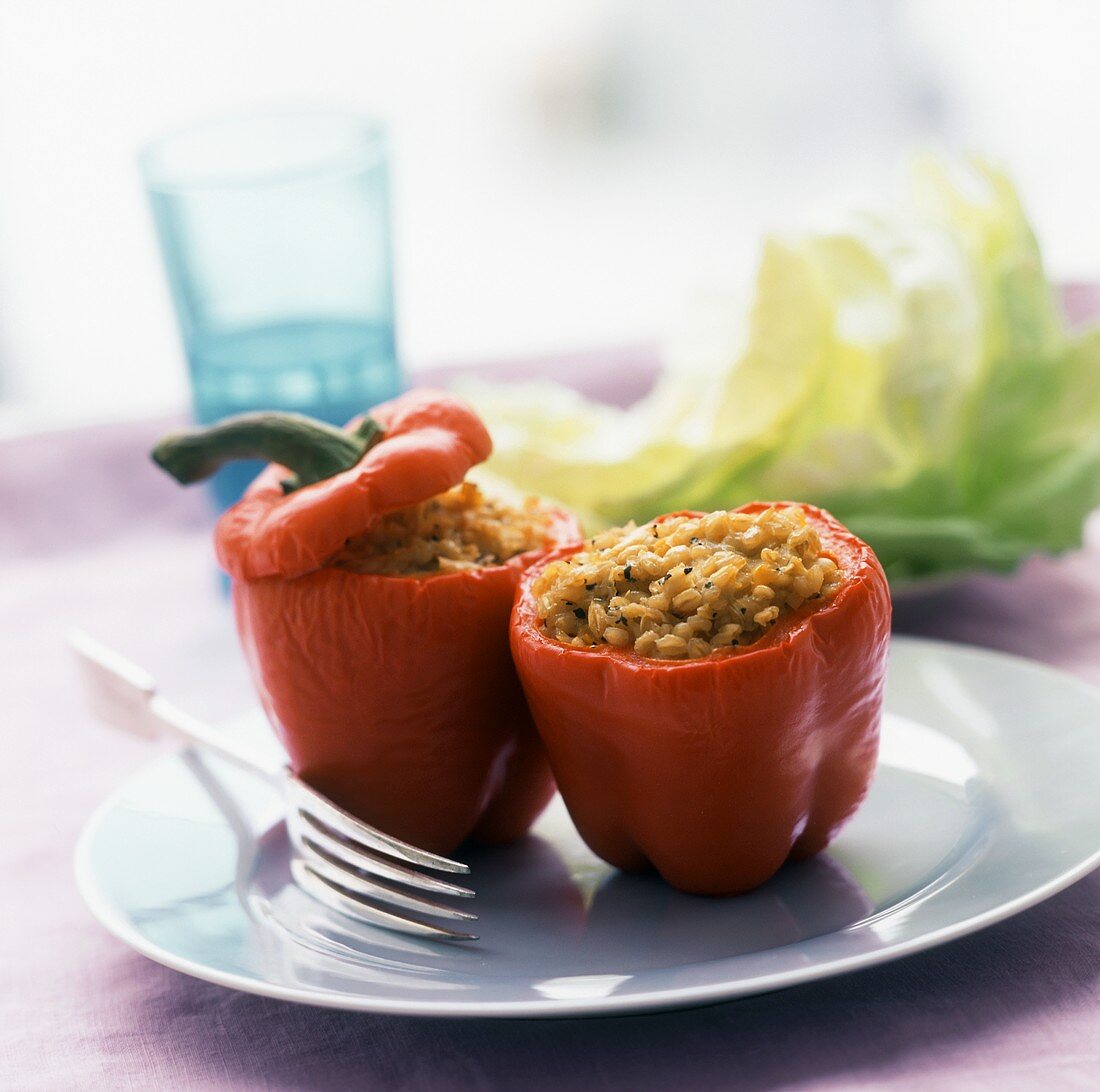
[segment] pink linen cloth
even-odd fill
[[[204,496],[172,487],[143,457],[166,423],[147,421],[0,442],[0,693],[5,715],[0,780],[0,1089],[451,1089],[968,1088],[1095,1087],[1100,1080],[1100,872],[1012,920],[929,952],[848,976],[736,1002],[676,1013],[584,1020],[452,1021],[359,1015],[296,1006],[227,990],[169,971],[132,952],[101,929],[81,902],[72,879],[71,854],[81,827],[102,798],[150,757],[147,745],[108,733],[86,714],[63,641],[66,628],[77,623],[153,668],[168,691],[205,716],[225,717],[252,700],[215,577]],[[1093,524],[1086,550],[1059,560],[1034,559],[1012,578],[978,577],[955,590],[898,605],[897,630],[995,647],[1031,656],[1100,684],[1100,525]],[[574,360],[565,371],[624,399],[645,389],[653,370],[650,357],[627,354]],[[1059,604],[1057,610],[1035,611],[1035,603]]]

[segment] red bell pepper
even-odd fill
[[[876,761],[891,614],[887,580],[871,549],[824,511],[801,505],[845,579],[830,599],[809,602],[780,618],[752,645],[719,650],[695,661],[656,660],[605,644],[577,648],[553,639],[542,629],[531,585],[545,563],[578,552],[578,545],[560,550],[527,571],[512,614],[512,655],[560,789],[577,829],[594,852],[618,868],[632,872],[652,866],[673,886],[689,892],[722,895],[741,893],[766,882],[788,859],[806,858],[824,849],[865,797]],[[754,513],[770,506],[749,503],[736,511]]]
[[[531,551],[499,564],[453,572],[400,576],[363,574],[325,565],[349,540],[368,532],[387,513],[422,502],[458,484],[492,450],[488,432],[467,404],[443,392],[415,391],[373,409],[369,418],[347,432],[288,415],[252,415],[161,442],[153,458],[183,481],[206,476],[228,458],[261,456],[275,460],[216,525],[217,558],[233,580],[233,602],[239,634],[261,701],[298,774],[352,813],[385,831],[428,850],[448,854],[469,836],[497,842],[521,836],[553,795],[552,778],[511,661],[508,644],[509,616],[519,578],[544,551]],[[575,541],[581,536],[573,516],[554,512],[549,546]]]

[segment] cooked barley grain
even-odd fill
[[[500,564],[514,556],[545,545],[549,537],[550,515],[534,497],[527,498],[519,508],[488,496],[475,485],[467,482],[410,508],[389,513],[369,533],[348,541],[344,549],[328,564],[355,572],[384,575],[413,575],[453,571]]]
[[[831,597],[843,578],[834,560],[822,551],[820,538],[800,507],[770,508],[757,514],[720,511],[697,517],[678,516],[643,525],[611,529],[591,539],[580,552],[545,567],[533,584],[538,614],[548,636],[577,647],[607,644],[655,659],[698,659],[724,647],[749,645],[760,637],[783,613],[798,609],[806,600]]]

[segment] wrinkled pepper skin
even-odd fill
[[[554,782],[510,657],[508,632],[511,609],[521,575],[544,551],[532,551],[495,566],[428,576],[379,576],[323,566],[323,561],[385,512],[419,502],[460,482],[470,467],[488,454],[489,440],[473,412],[448,394],[415,392],[371,411],[387,432],[356,468],[283,497],[283,468],[269,466],[238,505],[224,516],[216,535],[219,558],[233,579],[232,597],[239,635],[264,709],[288,753],[293,770],[347,810],[389,833],[433,852],[448,854],[466,840],[507,841],[520,837],[553,796]],[[558,512],[552,527],[552,545],[578,541],[581,532],[572,516]]]
[[[808,603],[778,620],[762,638],[747,648],[722,650],[696,661],[658,661],[608,646],[578,648],[558,642],[541,632],[530,585],[548,557],[525,574],[513,613],[511,638],[513,657],[560,790],[579,833],[596,854],[626,872],[655,868],[670,885],[690,893],[733,896],[763,884],[789,859],[804,859],[824,849],[864,799],[876,764],[892,605],[884,572],[870,548],[824,511],[800,504],[820,534],[824,550],[835,559],[847,577],[832,599]],[[757,513],[769,505],[754,503],[737,510]],[[564,557],[580,548],[572,546],[551,556]]]

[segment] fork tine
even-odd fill
[[[381,909],[352,892],[321,877],[304,862],[298,860],[290,862],[294,877],[300,887],[328,907],[359,921],[367,920],[387,928],[415,935],[456,940],[478,940],[476,935],[457,931],[408,918]]]
[[[294,859],[292,869],[300,868],[310,870],[320,878],[351,893],[432,916],[454,920],[471,921],[477,920],[477,914],[408,893],[384,883],[368,879],[316,856],[311,855],[308,859],[303,857]]]
[[[406,885],[443,895],[473,897],[474,891],[440,879],[422,874],[370,852],[363,847],[349,844],[325,828],[323,824],[309,813],[299,810],[291,815],[290,830],[293,841],[300,852],[326,859],[330,864],[347,866]]]
[[[439,871],[465,874],[470,872],[469,866],[419,848],[376,829],[350,814],[302,781],[292,776],[288,780],[298,798],[294,802],[299,809],[318,819],[330,830],[345,838],[363,845],[369,850],[381,852],[410,864]]]

